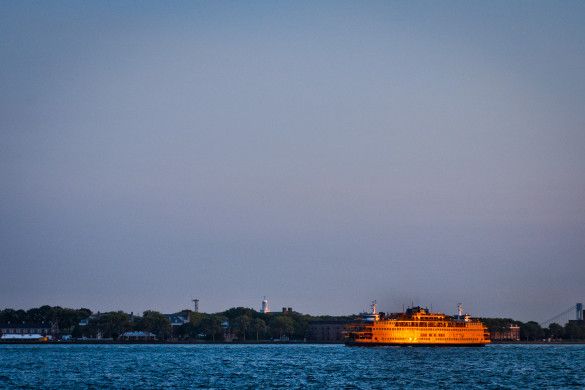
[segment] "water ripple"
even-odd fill
[[[303,388],[376,389],[399,388],[523,389],[528,388],[585,388],[585,345],[550,346],[534,345],[495,345],[478,348],[350,348],[339,345],[46,345],[38,346],[16,345],[0,345],[0,388],[41,388],[45,389],[108,388],[219,388]]]

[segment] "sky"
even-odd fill
[[[286,306],[304,313],[350,314],[360,312],[375,298],[381,310],[398,311],[410,303],[453,314],[459,301],[473,315],[544,321],[585,298],[585,3],[581,1],[423,1],[127,2],[1,1],[0,14],[0,307],[29,308],[45,304],[106,310],[174,312],[191,306],[191,298],[199,298],[201,311],[215,312],[239,305],[258,309],[264,295],[274,311]]]

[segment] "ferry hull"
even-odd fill
[[[488,343],[464,343],[458,344],[436,343],[396,343],[374,342],[366,342],[346,341],[344,345],[351,347],[381,347],[385,346],[400,347],[483,347]]]

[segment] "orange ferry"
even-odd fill
[[[461,304],[458,305],[458,315],[450,316],[440,313],[431,313],[428,309],[420,307],[413,307],[408,309],[403,313],[396,313],[388,315],[384,313],[378,313],[376,309],[376,302],[373,301],[371,313],[365,314],[361,320],[347,325],[345,331],[345,344],[351,346],[378,346],[383,345],[406,346],[483,346],[490,343],[489,333],[485,325],[478,320],[473,319],[468,315],[463,313]]]

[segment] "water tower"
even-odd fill
[[[265,314],[270,312],[270,310],[268,304],[268,299],[267,301],[266,296],[264,296],[262,302],[261,306],[261,310],[260,311]]]

